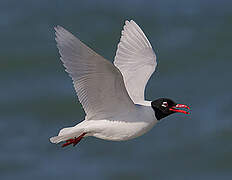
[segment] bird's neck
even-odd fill
[[[140,101],[142,102],[136,103],[136,104],[144,106],[151,106],[151,102],[153,101]]]

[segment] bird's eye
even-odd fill
[[[168,103],[167,102],[163,102],[162,106],[165,107],[169,106],[168,105]]]

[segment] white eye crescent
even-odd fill
[[[169,106],[168,105],[168,103],[167,102],[163,102],[162,106],[165,107]]]

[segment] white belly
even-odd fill
[[[99,120],[102,121],[100,124],[98,119],[98,122],[97,122],[99,126],[98,125],[97,129],[95,125],[94,130],[96,132],[92,132],[91,135],[102,139],[115,141],[119,141],[132,139],[142,135],[148,131],[155,125],[157,121],[152,122],[154,123],[140,122],[122,122],[105,120]]]
[[[103,139],[108,140],[118,141],[127,140],[140,136],[148,131],[158,122],[155,117],[153,113],[153,109],[151,112],[149,108],[145,108],[149,111],[138,111],[132,114],[122,116],[118,116],[117,119],[94,120],[88,120],[85,122],[89,125],[86,126],[86,130],[89,132],[88,136],[92,136]]]

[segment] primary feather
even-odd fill
[[[66,30],[60,26],[55,27],[56,34],[56,38],[57,46],[61,55],[61,59],[65,66],[67,71],[72,78],[75,89],[77,93],[79,99],[85,111],[87,120],[96,119],[102,119],[110,117],[121,113],[127,111],[129,111],[135,107],[127,92],[123,80],[123,78],[119,70],[110,62],[106,60],[95,52],[89,48],[78,39]]]
[[[155,70],[157,64],[156,60],[156,56],[154,52],[150,43],[141,29],[133,20],[129,21],[126,21],[123,29],[121,37],[116,54],[114,62],[115,66],[120,70],[123,76],[126,88],[130,96],[134,103],[138,104],[139,103],[143,104],[145,99],[144,97],[144,93],[146,85],[150,77]]]

